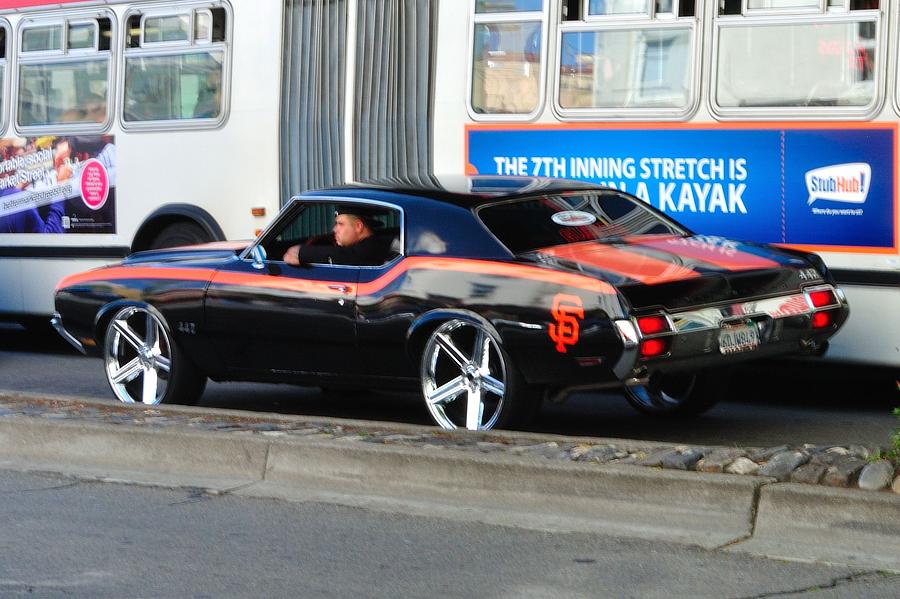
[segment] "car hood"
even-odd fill
[[[804,258],[766,246],[742,243],[719,237],[701,235],[684,237],[648,235],[623,238],[608,242],[586,242],[549,247],[528,253],[529,258],[554,265],[558,268],[580,272],[605,280],[617,287],[636,310],[664,308],[671,311],[707,304],[731,301],[736,299],[769,296],[799,289],[801,285],[823,280],[821,274]]]
[[[224,241],[195,245],[144,251],[133,253],[122,262],[128,265],[148,263],[180,263],[188,261],[210,261],[230,259],[239,254],[253,242],[249,240],[241,241]]]

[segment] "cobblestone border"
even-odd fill
[[[343,424],[306,417],[298,418],[224,414],[211,411],[207,413],[185,413],[177,409],[92,403],[83,401],[0,396],[0,417],[23,416],[46,419],[132,425],[161,428],[185,426],[202,431],[273,437],[292,436],[328,440],[437,449],[448,448],[463,452],[497,453],[583,463],[604,464],[629,464],[654,468],[770,477],[780,481],[900,493],[900,472],[897,464],[876,457],[884,450],[856,445],[783,445],[765,448],[747,448],[712,446],[676,445],[627,440],[595,443],[582,439],[571,441],[560,440],[548,441],[522,434],[452,432],[436,429],[410,433],[412,426],[392,427],[389,423]]]

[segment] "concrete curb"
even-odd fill
[[[534,458],[466,454],[450,450],[430,451],[404,447],[360,446],[353,443],[219,434],[187,430],[152,430],[137,426],[45,421],[26,417],[7,417],[0,421],[0,468],[61,472],[89,478],[166,486],[202,487],[221,492],[239,489],[242,495],[332,502],[390,510],[439,511],[444,515],[543,530],[578,532],[588,531],[693,544],[711,549],[747,536],[752,526],[753,500],[757,489],[765,480],[737,476],[658,471],[643,468],[560,463]]]
[[[811,561],[851,565],[900,571],[900,496],[889,493],[875,493],[788,483],[764,486],[761,491],[756,525],[752,539],[730,548],[734,551],[779,558],[795,559],[800,555]]]
[[[750,535],[754,493],[765,480],[736,476],[697,475],[624,466],[591,466],[504,455],[473,455],[449,450],[431,451],[397,447],[353,447],[334,444],[272,443],[263,488],[285,498],[285,489],[326,488],[348,496],[365,497],[368,505],[400,506],[407,510],[427,502],[430,508],[440,504],[447,513],[460,510],[480,521],[545,530],[605,533],[686,543],[713,548]],[[255,493],[259,487],[255,486],[244,492]]]
[[[31,418],[12,417],[0,420],[0,467],[65,473],[107,480],[131,481],[171,487],[192,486],[223,490],[261,480],[265,471],[268,446],[265,440],[195,431],[150,430],[135,426],[69,422],[49,422]]]
[[[0,419],[0,469],[59,472],[80,477],[174,487],[199,487],[215,491],[299,501],[320,501],[546,530],[598,533],[676,542],[794,560],[821,561],[900,571],[900,495],[783,483],[760,477],[661,470],[646,467],[560,462],[532,456],[466,452],[445,448],[366,444],[347,440],[269,435],[250,432],[205,432],[185,425],[156,428],[138,425],[70,421],[9,414]],[[374,428],[418,430],[422,427],[356,423]],[[223,415],[221,411],[178,408],[179,413]],[[232,415],[249,418],[244,411]]]

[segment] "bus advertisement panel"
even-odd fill
[[[813,250],[883,253],[898,252],[896,168],[897,125],[873,123],[847,124],[822,123],[770,125],[755,123],[749,124],[678,126],[654,124],[469,125],[466,132],[466,166],[469,173],[560,177],[587,180],[629,191],[697,232],[759,242],[787,244]]]
[[[26,138],[22,137],[0,139],[0,233],[74,233],[107,234],[116,232],[115,217],[115,145],[113,136],[43,136]]]

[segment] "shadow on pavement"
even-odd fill
[[[785,361],[745,365],[735,370],[728,392],[729,399],[698,418],[678,420],[649,418],[636,413],[618,393],[578,393],[563,404],[546,404],[531,430],[537,432],[703,444],[772,445],[797,442],[887,444],[892,429],[900,424],[890,413],[900,402],[897,370],[817,363]],[[418,395],[370,392],[326,393],[317,388],[243,383],[210,383],[199,405],[205,407],[426,424],[431,422]],[[33,383],[17,390],[111,398],[99,359],[84,359],[53,332],[27,332],[19,327],[0,325],[0,358],[20,376],[30,376]],[[68,360],[67,370],[55,378],[58,358]]]

